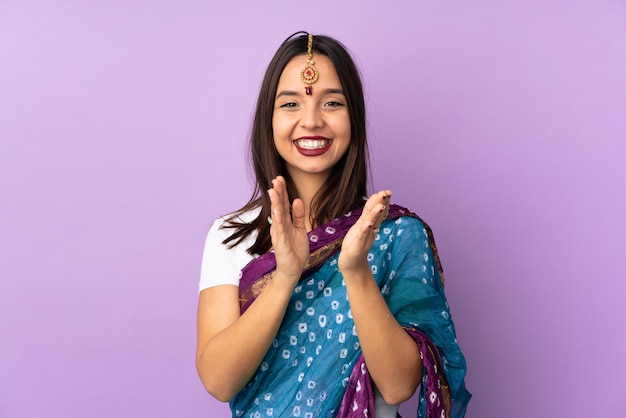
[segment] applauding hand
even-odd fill
[[[364,273],[369,272],[369,265],[367,259],[367,255],[373,243],[381,223],[388,215],[391,191],[385,190],[372,195],[367,201],[360,217],[347,233],[343,241],[341,251],[338,262],[340,271],[345,275],[350,273]]]
[[[304,218],[305,214],[303,202],[299,199],[295,199],[290,213],[290,206],[285,179],[281,176],[277,176],[272,182],[272,188],[268,192],[271,203],[271,225],[270,232],[273,249],[275,253],[277,266],[276,271],[277,275],[290,281],[295,285],[299,279],[309,256],[309,245]]]

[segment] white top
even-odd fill
[[[234,247],[229,249],[226,245],[222,244],[223,240],[232,234],[234,230],[227,228],[220,228],[224,224],[226,219],[230,218],[232,214],[216,219],[207,235],[203,255],[199,287],[199,291],[222,284],[231,284],[239,287],[239,281],[241,277],[241,270],[251,261],[256,257],[249,254],[247,250],[255,241],[257,237],[257,231],[252,233]],[[260,208],[243,213],[238,216],[238,220],[245,222],[250,222],[255,219],[260,211]]]
[[[257,237],[257,231],[253,232],[242,241],[230,249],[221,242],[233,233],[232,229],[221,227],[232,214],[216,219],[207,235],[203,255],[199,291],[212,287],[229,283],[238,287],[241,276],[241,270],[251,261],[259,255],[250,255],[247,250],[255,241]],[[398,405],[387,405],[378,389],[374,385],[375,403],[375,418],[397,418]],[[245,222],[250,222],[258,216],[260,208],[242,213],[238,216],[238,220]]]

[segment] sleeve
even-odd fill
[[[223,224],[223,219],[218,219],[213,224],[208,233],[206,238],[202,260],[199,287],[199,292],[207,288],[225,284],[239,285],[240,271],[237,267],[234,252],[221,242],[228,236],[221,227]]]

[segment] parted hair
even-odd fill
[[[270,201],[267,190],[272,187],[271,180],[280,174],[285,178],[290,199],[298,197],[294,184],[291,180],[284,161],[277,152],[274,142],[272,122],[278,83],[285,66],[295,57],[307,54],[308,32],[298,32],[286,39],[279,47],[266,70],[259,94],[249,144],[249,150],[256,182],[252,196],[249,202],[225,221],[223,228],[233,229],[233,233],[222,242],[232,248],[252,233],[258,231],[256,242],[246,250],[251,254],[263,254],[271,249],[270,226],[267,219],[271,212]],[[362,84],[356,65],[347,50],[339,41],[325,35],[314,35],[312,48],[314,56],[318,53],[329,58],[336,70],[346,99],[350,122],[351,136],[348,150],[332,169],[329,178],[316,194],[311,203],[309,219],[312,226],[316,227],[364,204],[363,197],[367,195],[368,157],[366,130],[366,118]],[[260,207],[260,214],[250,222],[242,222],[237,215]]]

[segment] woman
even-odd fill
[[[458,346],[443,289],[443,279],[430,229],[409,210],[390,204],[391,191],[383,190],[366,199],[367,155],[363,93],[359,73],[345,48],[333,38],[296,33],[281,45],[267,69],[258,99],[251,140],[251,151],[257,184],[252,199],[242,209],[215,222],[208,234],[203,261],[198,314],[197,368],[205,388],[220,401],[229,401],[234,417],[397,417],[398,404],[410,398],[421,383],[421,397],[418,416],[463,416],[470,396],[464,387],[465,362]]]

